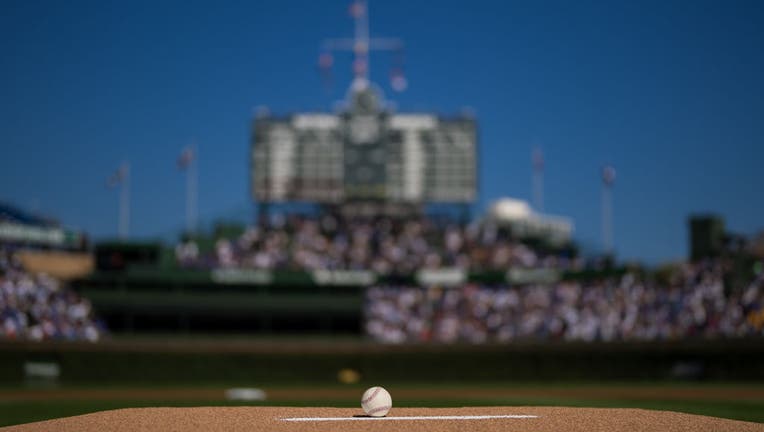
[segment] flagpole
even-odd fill
[[[197,157],[198,157],[196,144],[192,144],[190,147],[192,157],[190,159],[186,175],[186,219],[187,231],[190,233],[196,233],[197,217],[197,174]]]
[[[544,202],[543,204],[544,196],[543,194],[544,190],[544,165],[543,154],[540,148],[536,147],[533,151],[532,158],[532,167],[533,171],[532,180],[532,186],[533,204],[537,212],[544,212]]]
[[[603,183],[602,196],[602,227],[603,247],[605,254],[609,255],[612,251],[612,224],[611,219],[612,215],[611,200],[611,193],[609,185]]]
[[[602,189],[602,236],[604,253],[609,256],[613,254],[613,248],[612,195],[612,188],[615,177],[615,169],[611,166],[607,166],[603,168]]]
[[[122,166],[123,176],[122,180],[120,183],[120,194],[119,217],[119,238],[125,240],[129,235],[130,202],[130,166],[129,162],[123,162]]]

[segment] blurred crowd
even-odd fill
[[[469,284],[454,288],[401,286],[379,286],[368,289],[365,309],[367,334],[376,340],[389,343],[424,342],[460,342],[475,343],[526,340],[603,341],[650,341],[700,338],[704,339],[764,336],[764,272],[749,285],[733,292],[725,288],[723,270],[720,263],[712,261],[685,265],[676,270],[667,282],[659,283],[648,281],[634,273],[592,282],[565,281],[549,285],[501,286],[485,286]]]
[[[0,339],[29,340],[37,341],[48,340],[84,340],[94,342],[100,340],[105,333],[105,327],[94,320],[90,302],[55,280],[43,274],[32,274],[25,271],[11,251],[0,249]]]
[[[176,248],[176,257],[180,265],[186,267],[276,269],[301,270],[372,270],[380,274],[407,274],[419,269],[433,269],[449,267],[477,270],[505,270],[510,267],[533,268],[576,268],[581,263],[563,254],[544,254],[510,238],[505,231],[486,223],[460,224],[421,217],[400,219],[387,217],[348,219],[329,214],[319,217],[291,216],[274,218],[248,229],[235,240],[219,239],[212,254],[201,254],[198,245],[191,241],[182,242]]]

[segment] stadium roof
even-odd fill
[[[16,207],[6,203],[0,202],[0,220],[4,220],[22,224],[44,226],[46,227],[59,225],[54,220],[33,215]]]

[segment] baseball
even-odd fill
[[[362,397],[361,406],[367,415],[375,417],[383,417],[388,413],[392,406],[392,400],[389,392],[381,387],[371,387],[364,392]]]

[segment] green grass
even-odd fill
[[[481,406],[560,406],[637,408],[674,411],[764,423],[764,400],[740,398],[671,399],[651,398],[632,399],[628,398],[527,397],[517,398],[476,398],[460,399],[455,396],[458,384],[403,384],[396,388],[451,389],[440,395],[427,398],[395,398],[395,405],[410,407],[426,406],[432,407]],[[91,412],[131,407],[174,406],[180,407],[201,406],[255,406],[260,405],[357,407],[359,402],[355,398],[310,400],[302,399],[282,399],[256,403],[245,403],[231,402],[220,399],[206,400],[55,400],[48,399],[8,401],[0,402],[0,426],[4,426],[42,420],[83,414]],[[672,388],[706,390],[715,388],[730,389],[759,387],[763,384],[709,383],[611,383],[601,384],[589,382],[575,384],[565,383],[565,388],[607,388],[617,385],[637,388],[654,387],[659,389]],[[562,388],[562,383],[494,383],[480,386],[487,388],[512,388],[557,389]],[[337,385],[324,388],[348,388],[350,395],[361,391],[364,386],[343,387]],[[88,388],[105,389],[120,389],[114,386],[90,387]],[[282,389],[296,389],[300,386],[278,386]],[[193,388],[207,388],[207,386],[197,386]],[[472,389],[477,384],[469,384]]]

